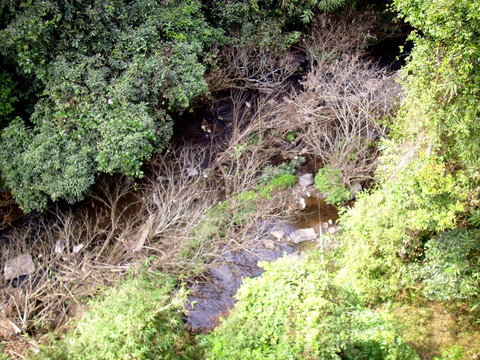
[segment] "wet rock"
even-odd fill
[[[237,251],[225,250],[221,256],[223,263],[216,265],[204,274],[208,281],[196,284],[190,288],[190,294],[186,303],[186,308],[188,312],[185,318],[186,324],[191,331],[197,332],[206,332],[218,325],[220,316],[226,316],[235,303],[234,296],[246,277],[255,277],[261,275],[264,270],[258,266],[258,261],[273,261],[280,257],[285,253],[290,254],[294,249],[287,245],[270,240],[276,247],[272,250],[267,249],[263,240],[257,243],[258,247],[242,251]]]
[[[186,305],[188,312],[186,319],[187,325],[194,331],[203,331],[208,330],[218,325],[220,316],[234,306],[234,301],[233,297],[242,282],[242,278],[236,275],[235,269],[225,265],[221,265],[207,273],[209,280],[208,282],[196,284],[190,290],[191,294]]]
[[[283,237],[285,238],[289,237],[290,233],[298,228],[291,223],[286,221],[270,220],[265,221],[261,219],[258,222],[258,226],[257,230],[259,235],[262,237],[267,237],[270,233],[272,236],[271,231],[284,231]]]
[[[35,266],[32,258],[30,254],[24,254],[12,259],[7,260],[5,264],[4,271],[4,276],[6,280],[10,280],[22,276],[29,275],[35,271]]]
[[[309,186],[314,184],[314,176],[310,172],[299,177],[299,183],[302,187],[306,188]]]
[[[312,228],[307,228],[305,229],[300,229],[293,232],[290,235],[291,240],[295,243],[297,243],[316,240],[317,236],[316,231]]]
[[[281,229],[275,229],[270,231],[270,234],[275,237],[279,241],[283,239],[285,235],[285,231]]]
[[[271,250],[275,250],[276,248],[275,242],[273,240],[265,239],[262,242],[263,245],[266,249]]]

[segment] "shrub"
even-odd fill
[[[340,171],[336,169],[329,165],[327,165],[319,170],[315,177],[315,187],[321,192],[327,194],[326,201],[331,204],[339,204],[344,202],[348,200],[351,196],[351,191],[346,188],[342,180]]]
[[[120,287],[107,289],[104,297],[93,300],[90,304],[91,308],[75,323],[74,328],[58,341],[53,341],[49,347],[45,346],[36,358],[61,359],[79,359],[83,360],[92,359],[150,359],[154,358],[171,359],[180,359],[189,357],[190,346],[186,342],[188,335],[183,328],[182,315],[182,309],[185,296],[184,291],[174,292],[176,282],[172,278],[159,274],[154,275],[143,275],[135,279],[131,278],[122,283]]]
[[[273,190],[277,189],[278,190],[284,190],[294,185],[297,180],[296,176],[290,173],[282,173],[270,179],[265,185],[260,185],[258,190],[261,197],[269,197]]]
[[[313,255],[302,261],[285,257],[273,263],[262,263],[266,271],[261,277],[247,280],[237,294],[238,301],[230,316],[209,335],[202,338],[202,345],[206,349],[207,359],[402,359],[417,359],[416,353],[399,338],[391,322],[386,315],[374,312],[362,307],[358,298],[352,293],[334,284],[328,272],[324,270],[324,266]]]
[[[477,229],[470,230],[460,229],[444,232],[437,237],[430,239],[425,246],[425,258],[421,263],[413,264],[410,269],[418,279],[422,281],[425,286],[423,290],[424,294],[430,299],[435,299],[444,301],[457,300],[468,300],[478,302],[478,297],[480,294],[480,231]]]
[[[477,42],[480,20],[478,9],[480,2],[465,0],[456,1],[442,0],[425,2],[412,0],[393,0],[393,7],[399,15],[417,29],[410,37],[415,45],[403,70],[403,79],[406,95],[402,107],[403,111],[399,123],[398,131],[401,137],[410,136],[426,136],[432,140],[436,150],[448,156],[453,161],[472,168],[478,168],[479,158],[471,155],[480,151],[480,127],[478,110],[480,75],[478,60],[480,53]]]
[[[418,159],[407,166],[396,179],[384,183],[382,187],[374,189],[370,194],[363,193],[358,196],[354,207],[345,211],[340,218],[343,230],[344,255],[340,261],[344,267],[340,274],[344,281],[357,285],[360,290],[369,294],[371,300],[390,296],[403,286],[400,272],[405,262],[415,260],[422,250],[422,239],[435,233],[456,227],[457,214],[464,210],[465,194],[457,184],[455,176],[448,174],[444,164],[433,158]]]
[[[463,349],[459,346],[454,345],[444,351],[442,351],[442,355],[439,359],[439,357],[434,357],[433,360],[455,360],[464,359],[463,353]]]
[[[268,165],[263,169],[260,181],[261,184],[266,184],[272,179],[276,177],[288,174],[294,175],[297,168],[301,165],[305,163],[306,159],[301,156],[297,158],[292,160],[288,163],[283,162],[277,166]]]
[[[286,101],[284,120],[299,133],[299,139],[305,143],[307,151],[315,156],[324,164],[330,165],[336,169],[341,169],[343,183],[350,185],[355,182],[363,182],[371,179],[377,166],[380,153],[376,144],[385,134],[385,129],[379,124],[389,122],[396,114],[395,100],[398,96],[399,87],[387,71],[365,61],[359,46],[368,43],[365,35],[352,34],[354,29],[358,30],[351,19],[337,20],[331,26],[332,20],[326,17],[319,17],[318,33],[313,33],[310,40],[305,43],[305,50],[309,56],[311,68],[302,81],[304,91],[292,94]],[[371,15],[361,15],[363,34],[369,33],[371,26]]]

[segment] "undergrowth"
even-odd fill
[[[350,190],[346,188],[346,187],[342,180],[341,176],[340,171],[335,169],[332,166],[328,165],[319,170],[315,178],[315,187],[321,192],[326,195],[326,201],[331,204],[340,204],[346,201],[350,198],[352,194]]]
[[[256,226],[256,221],[265,209],[264,202],[269,200],[271,195],[274,191],[282,191],[293,185],[297,179],[295,175],[281,171],[266,182],[258,184],[256,189],[243,192],[233,196],[231,199],[225,200],[207,210],[205,215],[195,228],[192,229],[192,235],[189,241],[182,244],[182,251],[186,254],[193,251],[193,249],[209,239],[215,238],[220,242],[224,239],[243,228],[243,231],[251,225]]]
[[[301,261],[294,258],[285,257],[273,263],[262,263],[266,271],[261,277],[247,280],[237,294],[238,301],[229,317],[209,335],[202,337],[201,344],[206,349],[206,359],[418,359],[415,351],[400,338],[390,317],[385,313],[373,311],[363,306],[361,298],[347,288],[337,285],[325,267],[319,260],[319,255],[312,253]]]
[[[466,193],[458,184],[454,175],[448,173],[444,164],[433,158],[421,158],[408,165],[394,181],[385,182],[382,186],[374,189],[369,193],[360,194],[353,208],[344,210],[340,220],[343,230],[343,237],[344,256],[339,260],[341,267],[338,278],[363,292],[371,301],[386,300],[394,296],[400,291],[404,291],[408,281],[402,276],[403,266],[421,256],[425,240],[440,232],[457,227],[457,216],[465,209]]]
[[[189,335],[184,329],[182,320],[183,304],[186,294],[183,289],[175,290],[176,282],[173,278],[159,273],[145,274],[125,280],[119,287],[113,287],[105,290],[104,295],[90,302],[90,309],[84,313],[82,317],[76,320],[72,328],[60,339],[42,347],[40,352],[33,359],[77,359],[82,360],[115,359],[188,359],[193,358],[193,348],[189,342]]]

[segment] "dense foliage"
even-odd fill
[[[123,282],[119,289],[115,288],[108,289],[105,293],[104,297],[91,302],[91,308],[78,320],[73,329],[51,348],[45,346],[37,356],[42,359],[112,359],[174,359],[189,358],[190,347],[186,341],[188,337],[184,330],[181,318],[185,292],[174,293],[175,281],[171,278],[158,274],[153,275],[143,275]]]
[[[362,194],[353,208],[345,212],[341,220],[345,229],[343,236],[345,255],[341,262],[343,267],[339,277],[368,295],[370,299],[390,299],[401,291],[420,286],[428,298],[445,300],[450,299],[476,301],[477,271],[479,240],[477,234],[478,220],[478,180],[477,169],[480,140],[478,104],[480,67],[478,63],[478,42],[480,23],[478,16],[479,1],[470,2],[395,0],[392,7],[417,30],[410,37],[414,45],[401,79],[405,94],[399,113],[391,125],[393,139],[382,141],[383,156],[377,171],[378,185],[368,194]],[[461,228],[470,225],[470,231]],[[416,283],[412,284],[412,273]]]
[[[212,20],[225,30],[229,30],[245,36],[256,34],[267,35],[275,29],[288,27],[301,21],[305,23],[310,22],[315,11],[333,11],[346,6],[354,6],[355,0],[313,0],[305,1],[291,0],[285,1],[265,0],[243,1],[221,0],[214,0],[209,10]],[[263,37],[264,44],[268,44],[269,36]]]
[[[471,303],[473,307],[477,307],[480,293],[480,234],[478,230],[469,230],[458,229],[442,233],[438,237],[430,239],[425,246],[425,259],[419,263],[411,266],[412,273],[416,275],[425,285],[423,292],[428,298],[446,301],[457,300],[465,300]]]
[[[373,298],[390,296],[405,284],[400,280],[403,263],[415,259],[421,252],[424,238],[443,230],[455,228],[457,224],[457,216],[464,208],[465,195],[457,184],[454,176],[448,174],[443,164],[432,158],[418,160],[408,165],[394,181],[385,182],[373,192],[361,194],[357,199],[356,205],[343,215],[341,221],[345,230],[343,235],[344,239],[345,255],[341,261],[344,265],[344,279],[349,282],[358,283],[361,289],[370,293]]]
[[[340,171],[335,169],[332,166],[328,165],[319,170],[315,177],[315,186],[321,193],[326,195],[326,201],[331,204],[340,204],[348,200],[352,196],[351,191],[348,190],[343,183]]]
[[[452,160],[466,166],[479,166],[479,156],[472,156],[480,151],[480,127],[478,102],[480,98],[480,68],[478,61],[480,54],[478,43],[480,36],[480,2],[464,0],[457,1],[443,0],[428,1],[412,0],[393,0],[393,6],[403,19],[411,24],[416,30],[411,36],[414,46],[407,65],[403,70],[406,93],[403,120],[398,123],[399,129],[403,134],[426,135],[436,145],[436,149]]]
[[[311,256],[303,260],[285,257],[273,263],[264,263],[266,271],[260,278],[247,280],[237,294],[238,301],[232,313],[222,324],[203,340],[208,359],[417,359],[415,352],[401,340],[387,315],[364,308],[361,304],[360,300],[354,293],[336,285],[316,256]]]
[[[14,17],[0,33],[0,52],[17,66],[17,71],[25,76],[37,78],[44,87],[31,118],[14,120],[2,133],[0,164],[2,174],[16,199],[24,210],[43,209],[49,196],[54,200],[62,198],[72,202],[81,200],[99,172],[118,173],[134,176],[142,176],[141,165],[153,152],[163,150],[171,136],[171,126],[167,111],[186,109],[196,96],[208,90],[203,76],[205,68],[199,57],[222,35],[206,23],[200,12],[200,4],[196,1],[153,2],[140,0],[132,2],[120,1],[78,1],[67,3],[52,0],[21,3]],[[11,111],[8,101],[3,112]],[[2,90],[2,96],[9,96],[8,91]],[[10,81],[4,74],[3,83]]]

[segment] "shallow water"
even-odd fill
[[[334,223],[338,220],[338,208],[335,206],[326,203],[324,199],[316,197],[310,196],[306,201],[306,209],[299,213],[296,218],[292,222],[296,229],[300,229],[313,227],[318,235],[319,234],[320,228],[320,224],[328,223],[330,221]]]

